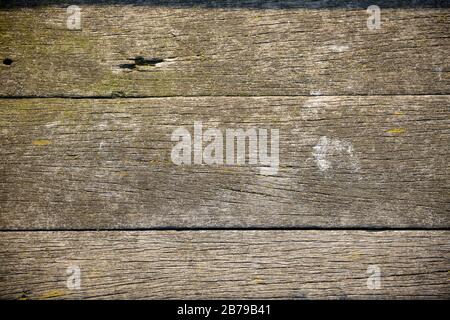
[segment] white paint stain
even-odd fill
[[[96,128],[100,130],[99,131],[107,130],[108,128],[108,122],[106,121],[102,121],[96,124]]]
[[[325,172],[330,169],[335,165],[339,166],[342,164],[349,166],[354,170],[357,171],[360,169],[359,163],[359,159],[354,154],[353,147],[351,143],[347,141],[343,141],[338,139],[332,139],[322,136],[319,140],[317,144],[313,148],[313,154],[316,163],[320,171]]]
[[[349,50],[349,46],[343,45],[332,45],[328,47],[328,49],[334,52],[342,52],[347,51]]]
[[[61,122],[56,121],[54,122],[52,122],[45,124],[45,127],[50,128],[55,127],[61,124],[59,123]]]
[[[325,111],[330,100],[329,97],[321,96],[317,96],[319,97],[309,98],[309,99],[305,101],[304,108],[300,109],[302,110],[300,115],[302,120],[308,120],[319,119],[321,115],[321,113],[325,112]]]
[[[170,65],[175,63],[177,59],[178,58],[168,58],[164,59],[164,61],[156,64],[155,67],[159,67],[158,68],[170,66]]]
[[[310,95],[318,96],[322,94],[321,90],[320,89],[318,90],[310,90]]]

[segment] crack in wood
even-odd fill
[[[128,59],[134,61],[134,63],[124,64],[120,64],[119,67],[123,69],[136,69],[136,66],[151,66],[153,67],[160,63],[164,62],[164,59],[160,58],[145,58],[141,56],[137,56],[136,58],[132,58]]]

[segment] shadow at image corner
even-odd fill
[[[96,5],[124,5],[187,8],[191,7],[208,8],[223,8],[236,9],[240,8],[257,9],[329,9],[337,8],[352,9],[365,9],[371,5],[377,5],[381,8],[450,8],[450,0],[382,0],[378,1],[374,0],[351,1],[347,0],[289,0],[285,1],[279,0],[220,0],[216,1],[198,0],[131,0],[70,0],[66,1],[56,0],[0,0],[0,8],[32,7],[43,6]]]

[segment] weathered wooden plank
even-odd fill
[[[0,13],[0,57],[6,62],[0,66],[0,96],[135,96],[266,95],[449,94],[450,42],[450,12],[448,8],[436,9],[381,8],[381,30],[369,30],[367,26],[368,13],[355,1],[346,1],[347,8],[342,5],[334,5],[337,1],[314,2],[304,8],[296,8],[295,2],[290,2],[292,9],[286,10],[268,9],[254,10],[251,1],[242,5],[250,4],[250,8],[240,8],[229,2],[231,8],[205,8],[194,6],[177,7],[169,2],[167,6],[95,5],[81,5],[81,30],[69,30],[66,23],[68,15],[63,5],[29,8],[3,9]],[[270,2],[264,0],[262,6],[270,8]]]
[[[155,298],[293,298],[298,299],[323,298],[437,298],[450,299],[450,285],[448,279],[450,244],[450,231],[399,231],[377,232],[347,231],[210,231],[98,232],[2,232],[0,239],[0,298],[15,299],[120,298],[130,299]],[[80,290],[70,290],[67,286],[68,277],[67,268],[80,270]],[[380,289],[372,289],[366,285],[371,274],[368,270],[378,270],[381,276]],[[78,283],[73,280],[71,288]]]
[[[0,227],[4,229],[198,227],[387,227],[445,228],[450,226],[449,171],[450,119],[449,96],[378,96],[374,97],[228,97],[117,99],[0,99],[0,186]],[[171,142],[171,135],[178,127],[184,127],[192,133],[195,120],[203,122],[203,130],[217,127],[225,134],[226,129],[279,129],[279,169],[272,175],[266,175],[260,171],[260,165],[192,164],[175,165],[171,158],[171,150],[178,142]]]

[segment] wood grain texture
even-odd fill
[[[2,232],[0,239],[0,298],[14,299],[79,298],[89,299],[176,298],[251,298],[328,299],[345,298],[349,299],[372,298],[378,299],[395,298],[450,298],[449,269],[449,231],[399,231],[377,232],[347,231],[172,231],[132,232],[116,231],[111,232]],[[81,273],[81,290],[69,290],[66,285],[68,276],[65,269],[74,265],[79,266]],[[367,286],[369,265],[377,265],[381,272],[381,289],[370,290]]]
[[[0,164],[0,226],[4,229],[59,229],[203,227],[311,227],[449,228],[450,224],[449,164],[450,126],[449,96],[410,96],[342,97],[266,97],[250,98],[228,97],[122,99],[4,99],[0,101],[0,150],[2,157]],[[275,176],[260,175],[259,166],[197,165],[174,165],[170,156],[172,148],[176,143],[171,141],[171,133],[181,125],[193,133],[193,121],[202,121],[204,128],[262,128],[280,130],[280,168]]]
[[[67,5],[56,0],[0,1],[0,299],[194,299],[253,298],[322,299],[450,299],[450,161],[450,10],[448,1],[377,1],[381,9],[381,30],[369,30],[366,25],[369,1],[165,0],[74,0],[69,3],[81,5],[81,30],[67,30]],[[194,121],[202,121],[204,129],[280,129],[280,168],[274,176],[261,175],[259,166],[195,165],[176,166],[171,160],[171,133],[182,125],[192,133]],[[81,290],[69,290],[67,267],[81,267]],[[367,286],[369,266],[381,268],[381,289],[371,291]],[[390,229],[386,231],[358,231],[349,229]]]
[[[31,8],[0,10],[0,58],[14,61],[9,65],[0,64],[0,96],[34,96],[38,97],[73,96],[128,96],[267,95],[343,95],[398,94],[448,94],[450,86],[450,40],[450,12],[448,8],[432,9],[382,8],[382,26],[380,30],[369,30],[366,25],[368,14],[355,0],[334,8],[323,9],[315,1],[311,8],[271,9],[268,1],[265,9],[234,8],[231,2],[229,8],[204,8],[200,6],[171,7],[169,1],[168,6],[96,5],[82,5],[82,31],[68,30],[66,26],[67,15],[65,6],[59,5]],[[324,1],[323,8],[332,7],[336,1]]]

